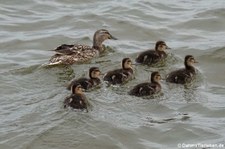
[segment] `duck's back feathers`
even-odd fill
[[[92,78],[94,79],[90,79],[89,81],[91,84],[90,88],[91,86],[91,88],[96,87],[98,86],[98,88],[101,83],[101,80],[98,78]]]
[[[101,80],[97,78],[93,79],[83,78],[79,78],[81,79],[78,79],[71,81],[72,82],[68,85],[67,89],[70,90],[71,90],[71,86],[74,84],[78,84],[77,83],[81,85],[83,89],[85,89],[86,92],[88,90],[99,85],[100,83],[101,85]]]
[[[180,84],[184,84],[189,83],[192,81],[195,74],[195,70],[191,70],[193,69],[189,70],[184,68],[182,69],[180,69],[172,72],[167,75],[166,80],[168,82]]]
[[[159,92],[161,90],[161,86],[159,84],[153,83],[142,83],[137,85],[131,90],[130,90],[129,94],[132,95],[140,97],[141,96],[147,96],[152,95]]]
[[[75,46],[73,45],[61,44],[63,45],[61,45],[55,49],[52,51],[54,51],[58,54],[64,54],[69,55],[74,53],[73,47]]]
[[[123,81],[125,77],[124,73],[123,75],[123,70],[122,69],[118,69],[116,70],[110,71],[106,74],[105,75],[103,78],[104,81],[106,81],[111,84],[121,84]]]
[[[83,95],[75,94],[71,94],[71,95],[65,98],[64,103],[64,108],[68,107],[69,106],[75,109],[87,109],[88,104],[85,96]]]
[[[82,63],[90,60],[94,57],[98,56],[99,52],[98,51],[91,48],[85,48],[87,49],[79,50],[71,50],[72,52],[72,54],[56,54],[51,57],[49,61],[50,62],[49,65],[54,65],[61,64],[70,65],[76,63]]]
[[[71,45],[65,44],[63,44],[59,46],[55,49],[53,50],[58,54],[62,54],[69,55],[75,53],[79,51],[90,50],[92,49],[92,47],[84,45],[78,44]]]
[[[91,85],[90,79],[86,78],[81,78],[79,79],[74,80],[68,85],[67,89],[70,90],[71,90],[71,88],[73,84],[80,84],[81,85],[83,89],[87,90],[92,87],[92,83]]]
[[[71,45],[63,44],[58,47],[54,50],[57,53],[53,56],[52,56],[50,60],[48,65],[54,65],[63,64],[70,65],[76,63],[82,63],[88,61],[94,57],[98,56],[98,55],[104,51],[105,51],[105,49],[102,43],[106,40],[111,39],[115,39],[113,40],[117,39],[111,35],[108,31],[104,29],[101,29],[96,31],[93,37],[93,44],[91,47],[89,46],[78,44]]]
[[[103,80],[106,81],[111,84],[115,85],[116,84],[122,84],[132,79],[133,75],[133,70],[131,69],[126,70],[122,69],[115,69],[117,70],[109,71],[103,78]]]
[[[158,52],[154,50],[148,50],[146,51],[145,51],[139,54],[137,58],[136,57],[136,62],[139,63],[146,64],[148,65],[155,64],[161,60],[162,59],[166,57],[166,53],[162,51],[160,52],[159,50]]]

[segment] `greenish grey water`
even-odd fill
[[[1,38],[0,45],[0,90],[1,94],[0,101],[0,149],[15,149],[62,148],[69,149],[73,148],[86,149],[114,149],[118,148],[127,149],[172,148],[177,148],[178,143],[194,144],[198,143],[217,144],[225,142],[225,120],[224,116],[225,108],[225,76],[225,48],[224,44],[225,34],[225,2],[221,0],[189,1],[169,1],[157,0],[149,1],[141,0],[105,1],[99,0],[94,2],[89,0],[80,1],[64,0],[55,0],[45,1],[41,0],[21,1],[13,0],[9,1],[0,1],[0,34]],[[68,81],[74,77],[86,76],[88,69],[92,66],[99,66],[103,72],[120,67],[121,58],[128,57],[135,58],[138,52],[154,47],[154,42],[161,39],[165,41],[173,49],[168,51],[171,55],[166,66],[158,68],[152,68],[145,66],[135,66],[136,79],[120,87],[111,87],[107,88],[105,83],[101,89],[86,93],[93,106],[92,111],[88,113],[82,112],[76,112],[70,109],[63,109],[62,105],[63,99],[70,93],[64,88]],[[104,42],[114,49],[102,57],[94,59],[90,63],[68,67],[59,67],[47,68],[43,67],[54,53],[50,50],[63,43],[82,43],[91,45],[93,33],[100,28],[106,28],[120,40]],[[167,84],[163,81],[163,96],[156,97],[156,99],[149,100],[128,96],[127,92],[134,84],[148,80],[151,71],[159,70],[163,77],[169,71],[183,66],[183,57],[187,54],[193,54],[199,62],[196,66],[199,71],[198,80],[193,88],[185,89],[181,86]]]

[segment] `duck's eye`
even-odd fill
[[[156,74],[154,78],[156,79],[154,80],[158,80],[161,76],[157,74]]]
[[[96,74],[100,72],[101,71],[98,70],[94,71],[94,74]]]
[[[190,61],[194,61],[194,58],[190,58]]]
[[[167,46],[165,44],[161,44],[160,47]]]
[[[81,86],[76,87],[79,89],[83,87]]]
[[[110,35],[109,34],[109,32],[108,31],[104,31],[101,33],[106,34]]]
[[[127,63],[131,63],[131,60],[128,60]]]

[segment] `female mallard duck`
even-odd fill
[[[69,90],[71,90],[71,86],[73,86],[73,84],[79,83],[82,87],[83,89],[88,90],[97,86],[100,84],[101,84],[101,80],[99,78],[101,74],[101,72],[98,67],[91,67],[89,70],[89,78],[80,78],[72,81],[68,87],[66,88]]]
[[[84,45],[77,44],[71,45],[64,44],[58,47],[54,50],[57,53],[51,57],[48,65],[66,64],[69,65],[76,63],[79,63],[87,61],[97,56],[105,50],[104,45],[102,44],[105,40],[109,39],[113,39],[116,40],[116,38],[111,35],[108,31],[104,29],[100,29],[95,32],[93,39],[93,45],[92,47]]]
[[[163,60],[167,57],[167,55],[165,51],[166,49],[170,49],[166,44],[164,41],[157,41],[155,45],[155,49],[153,50],[148,50],[141,53],[137,56],[136,61],[138,63],[144,64],[151,65],[155,64]]]
[[[161,77],[159,73],[160,72],[153,72],[151,75],[151,82],[142,83],[137,85],[131,90],[130,90],[129,94],[132,95],[140,97],[143,96],[147,96],[155,94],[160,92],[161,91],[161,87],[160,83]]]
[[[167,75],[166,80],[168,82],[180,84],[183,84],[190,83],[193,79],[196,74],[195,69],[193,66],[194,63],[198,63],[197,62],[193,56],[192,55],[188,55],[186,56],[185,57],[184,62],[185,68],[177,70],[172,72]]]
[[[107,72],[103,78],[103,80],[108,82],[110,84],[114,84],[112,85],[118,84],[122,84],[132,79],[133,77],[133,73],[132,62],[130,58],[124,58],[122,61],[122,68],[120,69],[118,69]]]
[[[73,84],[72,88],[71,91],[72,89],[72,94],[69,96],[65,98],[64,103],[64,108],[68,107],[69,106],[75,109],[86,109],[88,113],[88,106],[89,104],[87,100],[85,95],[84,95],[82,86],[78,83],[74,83],[76,84]]]

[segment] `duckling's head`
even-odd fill
[[[89,76],[91,79],[95,79],[100,77],[101,73],[101,72],[98,67],[91,67],[89,70]]]
[[[94,35],[93,40],[93,48],[98,49],[96,50],[101,50],[102,46],[102,44],[105,40],[110,39],[117,40],[117,38],[116,38],[110,34],[108,30],[104,29],[99,29],[101,30],[97,30]]]
[[[155,71],[156,72],[152,72],[151,77],[151,82],[153,83],[154,82],[159,83],[161,79],[161,74],[160,76],[159,72]]]
[[[184,63],[185,67],[193,66],[194,63],[198,63],[192,55],[186,55],[185,58]]]
[[[125,69],[132,69],[132,62],[130,58],[124,58],[122,61],[122,68]]]
[[[84,90],[81,85],[82,84],[76,83],[74,83],[71,88],[72,93],[75,94],[83,94],[83,90]]]
[[[170,49],[166,44],[164,41],[157,41],[155,45],[155,50],[158,51],[165,51],[166,49]]]

